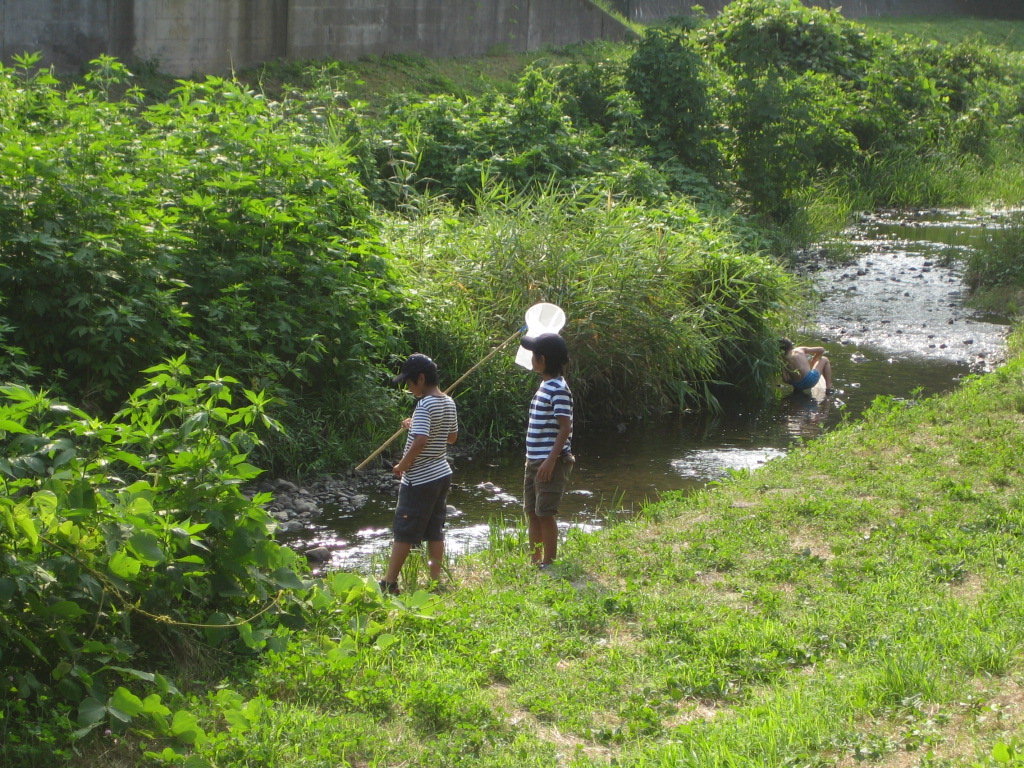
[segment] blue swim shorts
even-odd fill
[[[820,381],[820,375],[819,371],[811,369],[800,381],[792,383],[794,390],[801,391],[806,391],[811,389]]]

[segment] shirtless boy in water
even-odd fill
[[[828,357],[824,356],[826,350],[822,347],[795,346],[790,339],[783,337],[779,341],[785,364],[783,375],[784,381],[792,385],[795,391],[802,392],[807,392],[815,386],[821,378],[825,378],[826,394],[833,393],[831,378],[831,365]]]

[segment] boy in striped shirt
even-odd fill
[[[444,552],[444,528],[452,470],[447,459],[447,446],[456,442],[458,432],[456,403],[438,388],[438,367],[428,356],[418,353],[410,356],[403,365],[401,373],[391,381],[397,385],[405,383],[417,402],[412,416],[402,422],[408,433],[403,455],[392,471],[401,481],[394,521],[394,539],[385,578],[379,583],[382,593],[399,594],[398,577],[412,547],[427,541],[430,580],[439,582]]]
[[[562,374],[570,356],[565,342],[558,334],[547,333],[523,338],[520,345],[533,352],[532,369],[541,375],[542,380],[531,402],[526,437],[526,461],[524,481],[524,510],[528,520],[528,534],[533,564],[545,569],[556,558],[558,533],[556,517],[559,505],[575,460],[571,452],[571,442],[573,427],[573,396]]]

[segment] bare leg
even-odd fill
[[[431,541],[427,542],[429,561],[428,563],[431,582],[440,582],[441,570],[443,562],[445,545],[443,540],[439,541]]]
[[[823,378],[824,378],[826,389],[832,389],[831,365],[828,357],[822,356],[815,364],[814,368],[819,371]]]
[[[553,515],[540,518],[541,522],[541,531],[544,551],[543,564],[549,564],[557,557],[557,547],[558,535],[557,518]]]
[[[412,548],[411,544],[395,541],[392,545],[391,553],[388,566],[384,580],[389,583],[397,583],[400,572]]]
[[[558,537],[557,520],[555,516],[538,516],[532,513],[529,517],[529,537],[531,552],[531,560],[534,564],[541,565],[549,564],[557,557],[557,543]]]
[[[543,542],[541,527],[541,519],[534,512],[528,512],[528,536],[531,560],[532,564],[538,564],[541,562]]]

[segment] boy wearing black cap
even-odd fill
[[[391,379],[396,386],[405,383],[417,402],[412,416],[402,422],[408,433],[403,455],[392,471],[401,481],[394,521],[394,539],[385,578],[379,583],[382,592],[399,594],[398,577],[412,547],[427,541],[430,580],[439,582],[444,552],[444,528],[452,470],[447,459],[447,445],[456,442],[458,430],[456,403],[438,388],[438,367],[428,356],[417,353],[407,358],[399,375]]]
[[[528,531],[532,563],[545,569],[556,557],[558,532],[556,514],[575,460],[571,452],[571,442],[573,427],[573,396],[562,374],[570,356],[565,342],[558,334],[546,333],[521,339],[521,345],[532,352],[532,369],[541,375],[542,381],[531,402],[526,438],[526,463],[524,481],[524,510],[528,520]]]

